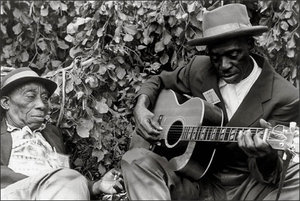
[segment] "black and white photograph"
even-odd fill
[[[201,201],[250,200],[300,200],[299,169],[299,142],[300,36],[299,0],[104,0],[0,0],[0,7],[0,75],[0,79],[1,187],[0,200],[102,200],[119,201],[142,200],[197,200]]]

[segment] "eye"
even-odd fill
[[[47,102],[49,100],[49,96],[47,94],[43,94],[42,93],[41,98],[43,102]]]
[[[240,53],[236,50],[234,51],[232,51],[229,55],[230,58],[233,59],[237,58],[239,54]]]
[[[32,100],[35,99],[36,95],[36,94],[32,92],[28,92],[25,94],[25,98],[30,99],[28,100]]]

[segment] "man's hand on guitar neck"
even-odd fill
[[[147,95],[143,94],[139,96],[138,100],[133,112],[135,118],[137,129],[137,133],[142,136],[142,137],[148,141],[156,141],[160,139],[160,132],[162,131],[162,127],[160,126],[158,122],[153,119],[154,115],[151,111],[147,109],[150,103],[149,99]]]
[[[237,138],[238,144],[241,149],[245,152],[248,157],[260,158],[268,155],[272,153],[276,152],[276,151],[272,149],[270,145],[261,138],[262,133],[260,133],[260,132],[254,135],[252,134],[250,130],[248,130],[244,132],[240,132]],[[260,121],[261,127],[266,128],[271,128],[271,124],[267,122],[263,119],[260,119]]]

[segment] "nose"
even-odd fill
[[[48,108],[48,103],[47,103],[44,101],[43,100],[39,95],[36,99],[36,108],[41,110],[44,111]]]
[[[229,58],[225,56],[224,55],[221,59],[221,69],[224,70],[230,69],[232,66]]]

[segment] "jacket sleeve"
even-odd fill
[[[148,96],[152,105],[154,104],[158,95],[162,89],[171,89],[178,93],[190,94],[190,88],[189,83],[190,71],[193,61],[194,63],[195,58],[195,56],[189,63],[187,66],[181,67],[178,68],[173,71],[164,71],[162,72],[158,75],[153,76],[147,80],[146,81],[141,87],[136,96],[137,97],[142,94],[144,94]]]
[[[1,189],[7,187],[7,186],[23,179],[28,177],[28,176],[18,173],[15,172],[11,169],[7,167],[9,166],[3,165],[1,163]]]
[[[289,123],[293,121],[298,123],[299,119],[299,94],[295,88],[286,86],[285,89],[288,92],[281,92],[283,98],[278,98],[280,101],[274,107],[272,111],[267,120],[269,122],[274,126],[279,124],[289,126]],[[272,154],[266,158],[259,159],[251,158],[248,159],[248,163],[250,171],[255,178],[259,181],[266,183],[271,183],[276,184],[280,179],[281,174],[283,165],[283,158],[282,160],[283,151],[277,151]]]

